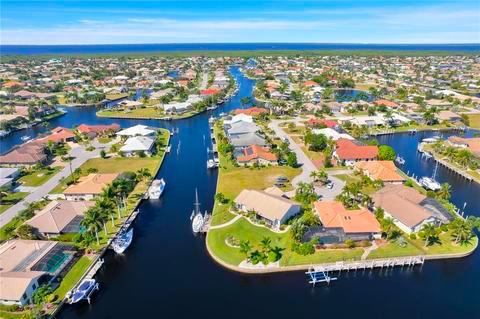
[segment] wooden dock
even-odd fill
[[[308,282],[314,284],[318,282],[331,282],[325,279],[331,278],[333,281],[333,277],[329,277],[327,273],[331,272],[354,271],[359,270],[378,269],[399,267],[412,267],[418,265],[423,265],[425,260],[425,256],[413,256],[411,257],[403,257],[367,260],[355,261],[342,261],[328,264],[316,265],[312,265],[306,273],[312,279]],[[315,279],[319,277],[319,281]],[[320,274],[320,276],[316,275]]]

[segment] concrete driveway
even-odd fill
[[[19,212],[27,208],[28,204],[40,200],[44,197],[59,184],[61,179],[70,175],[70,165],[66,165],[63,169],[42,185],[38,187],[31,193],[24,198],[24,199],[8,209],[0,215],[0,227],[2,227],[12,220]],[[77,146],[79,147],[72,148],[68,155],[74,158],[71,163],[71,170],[73,171],[84,163],[89,159],[99,157],[100,151],[98,148],[93,151],[86,151],[84,146]]]
[[[290,148],[296,154],[298,162],[302,169],[302,173],[294,178],[292,182],[295,189],[300,182],[311,183],[313,179],[309,176],[313,171],[317,171],[316,167],[310,159],[304,152],[302,149],[279,125],[286,122],[294,122],[298,124],[302,119],[293,119],[291,120],[272,120],[268,127],[274,131],[277,136],[283,140],[288,139]],[[328,172],[328,177],[333,183],[333,188],[329,189],[325,187],[315,187],[316,194],[325,199],[333,199],[340,193],[345,184],[345,182],[335,177],[332,173]]]

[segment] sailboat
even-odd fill
[[[117,254],[121,254],[129,247],[132,242],[133,238],[133,228],[131,228],[128,231],[122,230],[120,234],[115,238],[111,245],[113,249]]]
[[[196,188],[195,193],[195,200],[194,207],[195,207],[190,218],[192,221],[192,229],[194,233],[198,233],[202,230],[204,223],[204,218],[200,211],[200,204],[198,200],[198,192]]]
[[[441,187],[440,183],[435,180],[438,166],[438,162],[437,161],[432,177],[426,177],[428,176],[423,177],[419,180],[420,184],[426,188],[433,191],[437,191],[441,189]]]

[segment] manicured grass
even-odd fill
[[[470,127],[478,129],[480,129],[480,114],[470,114],[472,115],[468,115],[468,116]]]
[[[403,256],[408,256],[423,255],[425,252],[415,245],[407,241],[407,245],[405,247],[401,247],[395,242],[389,242],[373,251],[368,255],[367,259],[387,258]]]
[[[114,139],[110,137],[99,137],[98,140],[99,143],[106,144],[112,141]]]
[[[68,291],[70,291],[73,287],[83,275],[87,269],[92,263],[91,259],[83,255],[73,266],[65,276],[62,280],[60,284],[54,292],[55,295],[57,295],[59,300],[63,299]]]
[[[469,244],[455,244],[452,240],[452,235],[450,231],[439,234],[439,242],[427,247],[424,246],[425,243],[423,239],[419,238],[412,242],[425,251],[427,255],[444,254],[461,253],[465,253],[475,249],[478,243],[478,237],[473,237]]]
[[[101,117],[105,117],[128,118],[161,118],[165,116],[162,112],[154,108],[137,108],[139,109],[134,109],[127,112],[120,110],[102,110],[97,112],[97,116]]]
[[[283,248],[287,248],[288,234],[278,234],[273,232],[266,228],[253,225],[245,219],[241,218],[233,224],[223,228],[210,230],[207,237],[208,245],[215,255],[225,262],[232,265],[237,265],[246,258],[245,254],[241,253],[239,248],[235,248],[227,245],[225,241],[228,236],[233,236],[239,240],[248,240],[255,249],[260,249],[258,245],[261,240],[265,237],[269,237],[272,241],[271,246],[277,246]]]
[[[25,186],[36,187],[42,185],[52,177],[58,172],[62,169],[59,167],[46,167],[23,176],[17,180]]]
[[[29,194],[25,192],[13,192],[15,193],[10,193],[5,196],[2,197],[0,201],[0,214],[21,200]]]
[[[281,265],[284,266],[305,265],[325,263],[340,261],[345,261],[360,260],[364,250],[360,248],[355,248],[351,249],[328,249],[317,251],[313,254],[304,256],[298,254],[294,252],[290,252],[289,256],[285,256],[281,261]]]
[[[15,312],[1,311],[0,309],[0,318],[5,319],[16,319],[24,318],[26,317],[22,317],[28,312],[24,311],[20,312]]]

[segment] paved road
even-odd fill
[[[285,132],[279,127],[279,123],[290,122],[295,122],[297,123],[301,120],[295,119],[293,120],[274,120],[269,124],[269,128],[273,130],[277,136],[281,138],[282,140],[286,138],[289,141],[291,150],[296,153],[297,161],[301,166],[303,172],[292,180],[292,185],[296,188],[299,183],[302,182],[308,183],[312,182],[310,175],[313,171],[317,171],[317,168],[304,152],[300,146]],[[333,183],[334,187],[331,189],[324,187],[316,187],[315,190],[320,197],[324,199],[333,199],[340,193],[345,184],[345,182],[337,178],[330,172],[328,172],[328,177]]]
[[[63,169],[34,191],[25,197],[24,199],[8,209],[4,213],[0,214],[0,227],[2,227],[13,219],[17,214],[28,206],[28,204],[39,200],[46,196],[48,193],[58,185],[61,179],[70,175],[70,165],[66,165]],[[100,152],[99,148],[93,151],[86,151],[83,146],[77,146],[70,151],[70,156],[74,157],[71,163],[71,167],[72,171],[79,167],[89,159],[96,157],[99,157]],[[102,145],[102,148],[107,146]]]

